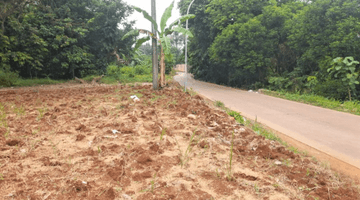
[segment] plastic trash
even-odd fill
[[[123,199],[127,200],[131,200],[132,199],[129,195],[125,194],[122,194]]]
[[[104,138],[108,138],[113,139],[117,138],[117,136],[103,136]]]
[[[113,135],[114,134],[116,134],[120,131],[114,130],[112,130]]]
[[[281,165],[283,163],[277,160],[274,162],[276,165]]]
[[[141,100],[135,95],[132,96],[130,96],[131,100],[132,98],[134,102],[139,101]]]
[[[248,92],[253,92],[253,90],[249,90]]]

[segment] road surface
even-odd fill
[[[256,93],[199,81],[195,80],[188,74],[187,88],[191,88],[200,94],[214,101],[218,100],[224,103],[226,107],[239,112],[244,116],[253,120],[257,117],[258,121],[296,140],[318,150],[334,157],[355,167],[359,172],[360,168],[360,116],[350,114],[331,110],[278,98]],[[184,86],[185,77],[185,73],[179,73],[173,78]],[[360,174],[357,174],[358,178]]]

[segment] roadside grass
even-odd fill
[[[330,109],[349,113],[357,115],[360,115],[360,101],[347,101],[343,102],[333,99],[329,99],[325,97],[317,95],[309,94],[304,94],[290,93],[282,91],[277,91],[263,90],[263,93],[270,96],[277,97],[285,99],[299,102]]]
[[[150,74],[129,76],[128,74],[124,74],[116,77],[114,76],[105,76],[101,79],[100,83],[109,84],[109,85],[121,83],[126,83],[145,82],[152,82],[152,75]],[[83,78],[81,79],[89,83],[91,83],[91,81],[95,78],[100,76],[93,75],[91,75]]]
[[[113,84],[123,83],[124,84],[128,83],[145,82],[151,83],[152,81],[152,74],[135,75],[123,74],[117,77],[113,76],[105,76],[101,79],[100,83],[108,84],[112,85]],[[99,77],[95,75],[90,75],[92,76],[87,76],[83,78],[81,78],[85,81],[90,83],[93,79],[94,78]],[[168,81],[172,79],[172,75],[170,74],[171,75],[166,75],[165,78]]]
[[[44,78],[40,79],[34,78],[36,79],[18,79],[14,84],[15,87],[19,87],[34,86],[43,85],[58,84],[66,82],[66,80],[53,80],[48,78]]]
[[[130,71],[131,72],[124,71],[124,73],[117,76],[105,76],[101,79],[100,83],[109,84],[109,85],[121,83],[126,84],[126,83],[147,82],[151,83],[152,81],[152,73],[141,74],[137,74]],[[37,79],[39,78],[31,79],[23,79],[20,78],[14,83],[13,87],[20,87],[33,86],[57,84],[73,81],[74,80],[54,80],[49,78],[45,78]],[[99,75],[91,75],[81,78],[81,79],[89,83],[95,78],[99,77]],[[165,77],[166,81],[168,81],[172,80],[173,76],[176,75],[176,70],[171,70],[170,74],[166,74]],[[4,87],[6,86],[0,86],[0,88]]]
[[[220,108],[223,109],[225,108],[225,106],[223,102],[219,101],[215,101],[214,104],[215,106]]]
[[[248,119],[244,119],[241,115],[241,113],[232,110],[226,107],[225,106],[223,102],[219,101],[215,101],[214,104],[217,108],[218,107],[223,110],[229,115],[233,117],[240,124],[244,125],[249,128],[253,130],[256,134],[260,135],[270,140],[279,142],[281,144],[289,150],[296,154],[301,154],[299,155],[307,156],[308,153],[306,151],[302,151],[288,144],[284,141],[281,138],[271,131],[270,131],[261,124],[256,121],[258,120],[253,121]]]

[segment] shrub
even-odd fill
[[[275,90],[279,90],[288,89],[292,84],[289,80],[289,78],[279,77],[269,77],[269,79],[270,89]]]
[[[131,78],[134,77],[135,77],[135,68],[133,67],[124,67],[120,68],[120,73],[124,75],[126,75]]]
[[[107,68],[107,74],[108,76],[117,77],[119,75],[120,71],[118,66],[114,65],[109,65]]]
[[[322,96],[339,100],[344,100],[348,98],[348,90],[346,86],[340,81],[342,80],[328,80],[324,82],[318,82],[320,83],[315,86],[314,85],[313,92],[314,94]]]
[[[140,65],[136,65],[138,66],[135,66],[135,73],[136,75],[140,75],[151,74],[152,70],[150,67]]]
[[[4,67],[5,68],[0,68],[0,86],[2,86],[9,87],[15,85],[19,77],[18,73],[10,71],[9,69]]]

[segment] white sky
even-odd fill
[[[129,22],[130,21],[134,20],[136,21],[135,28],[148,30],[151,31],[151,24],[148,20],[144,18],[142,14],[136,11],[134,11],[134,13],[128,17]],[[162,15],[166,8],[170,6],[172,0],[156,0],[156,19],[159,27]],[[151,15],[151,0],[121,0],[131,6],[135,6],[140,8],[146,11]],[[167,25],[169,25],[173,22],[180,17],[180,12],[177,7],[178,3],[181,0],[175,0],[174,7],[172,11],[172,15],[170,19],[167,21]]]

